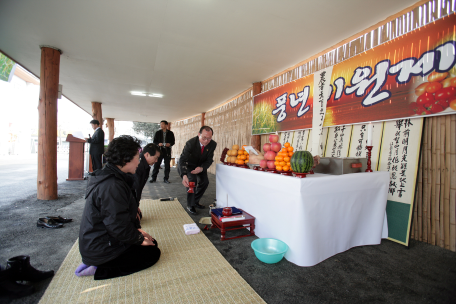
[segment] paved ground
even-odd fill
[[[36,185],[37,171],[37,154],[28,154],[24,155],[4,155],[0,156],[0,207],[11,202],[36,193],[37,183]],[[57,157],[57,167],[58,183],[64,182],[68,176],[68,166],[69,154],[59,153]]]
[[[273,265],[263,264],[255,256],[249,244],[256,238],[252,237],[220,242],[220,232],[216,229],[203,232],[219,251],[267,303],[370,303],[374,302],[389,303],[456,303],[456,253],[420,242],[412,241],[409,249],[396,243],[384,240],[381,245],[357,247],[332,257],[312,267],[299,267],[285,260]],[[59,183],[59,199],[54,201],[39,201],[34,194],[10,201],[0,207],[0,264],[5,265],[6,259],[18,255],[30,255],[33,266],[39,269],[52,269],[57,270],[77,238],[84,201],[83,197],[86,181],[64,182]],[[159,172],[158,183],[147,183],[143,196],[145,198],[177,197],[184,207],[186,203],[186,196],[179,177],[173,167],[170,177],[171,185],[162,183],[163,172]],[[36,227],[37,217],[57,214],[75,219],[73,223],[66,224],[64,228],[56,230],[40,229]],[[51,279],[35,284],[36,292],[31,296],[19,299],[14,299],[5,295],[0,295],[0,303],[38,303]],[[215,175],[209,175],[210,185],[201,203],[206,206],[213,202],[215,195]],[[202,216],[209,216],[207,207],[196,216],[190,215],[197,222]]]

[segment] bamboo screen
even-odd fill
[[[172,130],[175,136],[175,144],[172,150],[172,158],[179,158],[181,154],[186,142],[191,138],[196,136],[200,130],[201,124],[202,115],[198,115],[184,120],[177,121],[172,123]]]
[[[456,142],[456,115],[446,115],[426,118],[424,127],[420,161],[418,173],[418,185],[416,190],[414,210],[411,234],[411,238],[449,249],[452,251],[456,251]]]
[[[240,96],[228,103],[205,113],[205,124],[211,127],[214,131],[213,140],[217,141],[217,146],[214,157],[214,162],[208,171],[215,174],[216,169],[215,165],[220,162],[221,153],[225,147],[231,149],[233,144],[244,145],[250,145],[251,141],[252,115],[252,90],[250,89]]]
[[[422,4],[384,24],[371,30],[366,30],[364,34],[348,42],[330,50],[323,51],[323,54],[319,54],[286,70],[278,75],[276,75],[262,82],[262,92],[269,90],[300,78],[314,73],[327,67],[335,65],[343,61],[407,33],[418,28],[450,14],[456,11],[454,1],[446,0],[433,0],[431,1],[422,1]]]

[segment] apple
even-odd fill
[[[264,157],[266,160],[273,161],[275,159],[276,155],[276,153],[272,151],[269,151],[265,153]]]
[[[260,167],[264,169],[267,168],[267,162],[269,162],[265,159],[259,161],[261,162],[259,163]]]
[[[263,146],[264,153],[265,152],[267,152],[271,150],[271,144],[269,143],[265,143]]]
[[[276,167],[274,163],[276,161],[272,160],[269,160],[267,163],[267,167],[270,169],[275,169],[275,167]]]
[[[272,143],[277,143],[279,140],[279,135],[277,134],[270,134],[269,137],[269,141]]]
[[[275,152],[279,152],[281,149],[281,143],[275,142],[276,143],[272,143],[271,146],[271,150]]]

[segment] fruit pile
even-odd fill
[[[428,75],[428,81],[421,84],[415,89],[415,93],[418,97],[416,101],[409,104],[410,114],[424,115],[437,113],[443,111],[449,107],[454,110],[456,110],[456,77],[448,72],[440,73],[434,71]]]
[[[249,156],[248,152],[244,150],[245,145],[240,149],[239,150],[239,145],[233,145],[230,151],[228,149],[226,162],[242,165],[247,164],[249,161]]]
[[[266,143],[263,145],[264,155],[264,160],[260,160],[260,166],[264,169],[274,169],[280,171],[290,171],[291,168],[290,159],[293,154],[293,146],[292,148],[289,142],[285,143],[283,149],[281,143],[278,142],[279,138],[278,134],[270,134],[269,139],[270,143]]]

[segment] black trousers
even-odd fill
[[[156,179],[159,172],[160,166],[163,159],[164,159],[165,169],[164,175],[164,179],[169,180],[170,166],[171,157],[166,155],[163,155],[161,154],[154,166],[152,174],[152,179]]]
[[[102,154],[91,154],[92,167],[93,171],[97,170],[102,168]]]
[[[161,252],[156,241],[155,242],[156,246],[150,246],[132,245],[124,252],[121,255],[114,259],[98,266],[94,276],[94,280],[101,280],[130,275],[134,273],[148,268],[154,265],[160,259]]]
[[[187,175],[189,182],[195,182],[196,186],[194,190],[194,193],[188,193],[187,191],[187,206],[189,207],[194,206],[199,203],[199,202],[206,190],[209,184],[209,182],[206,169],[205,171],[204,169],[201,173],[197,174],[193,174],[189,172],[188,171]]]

